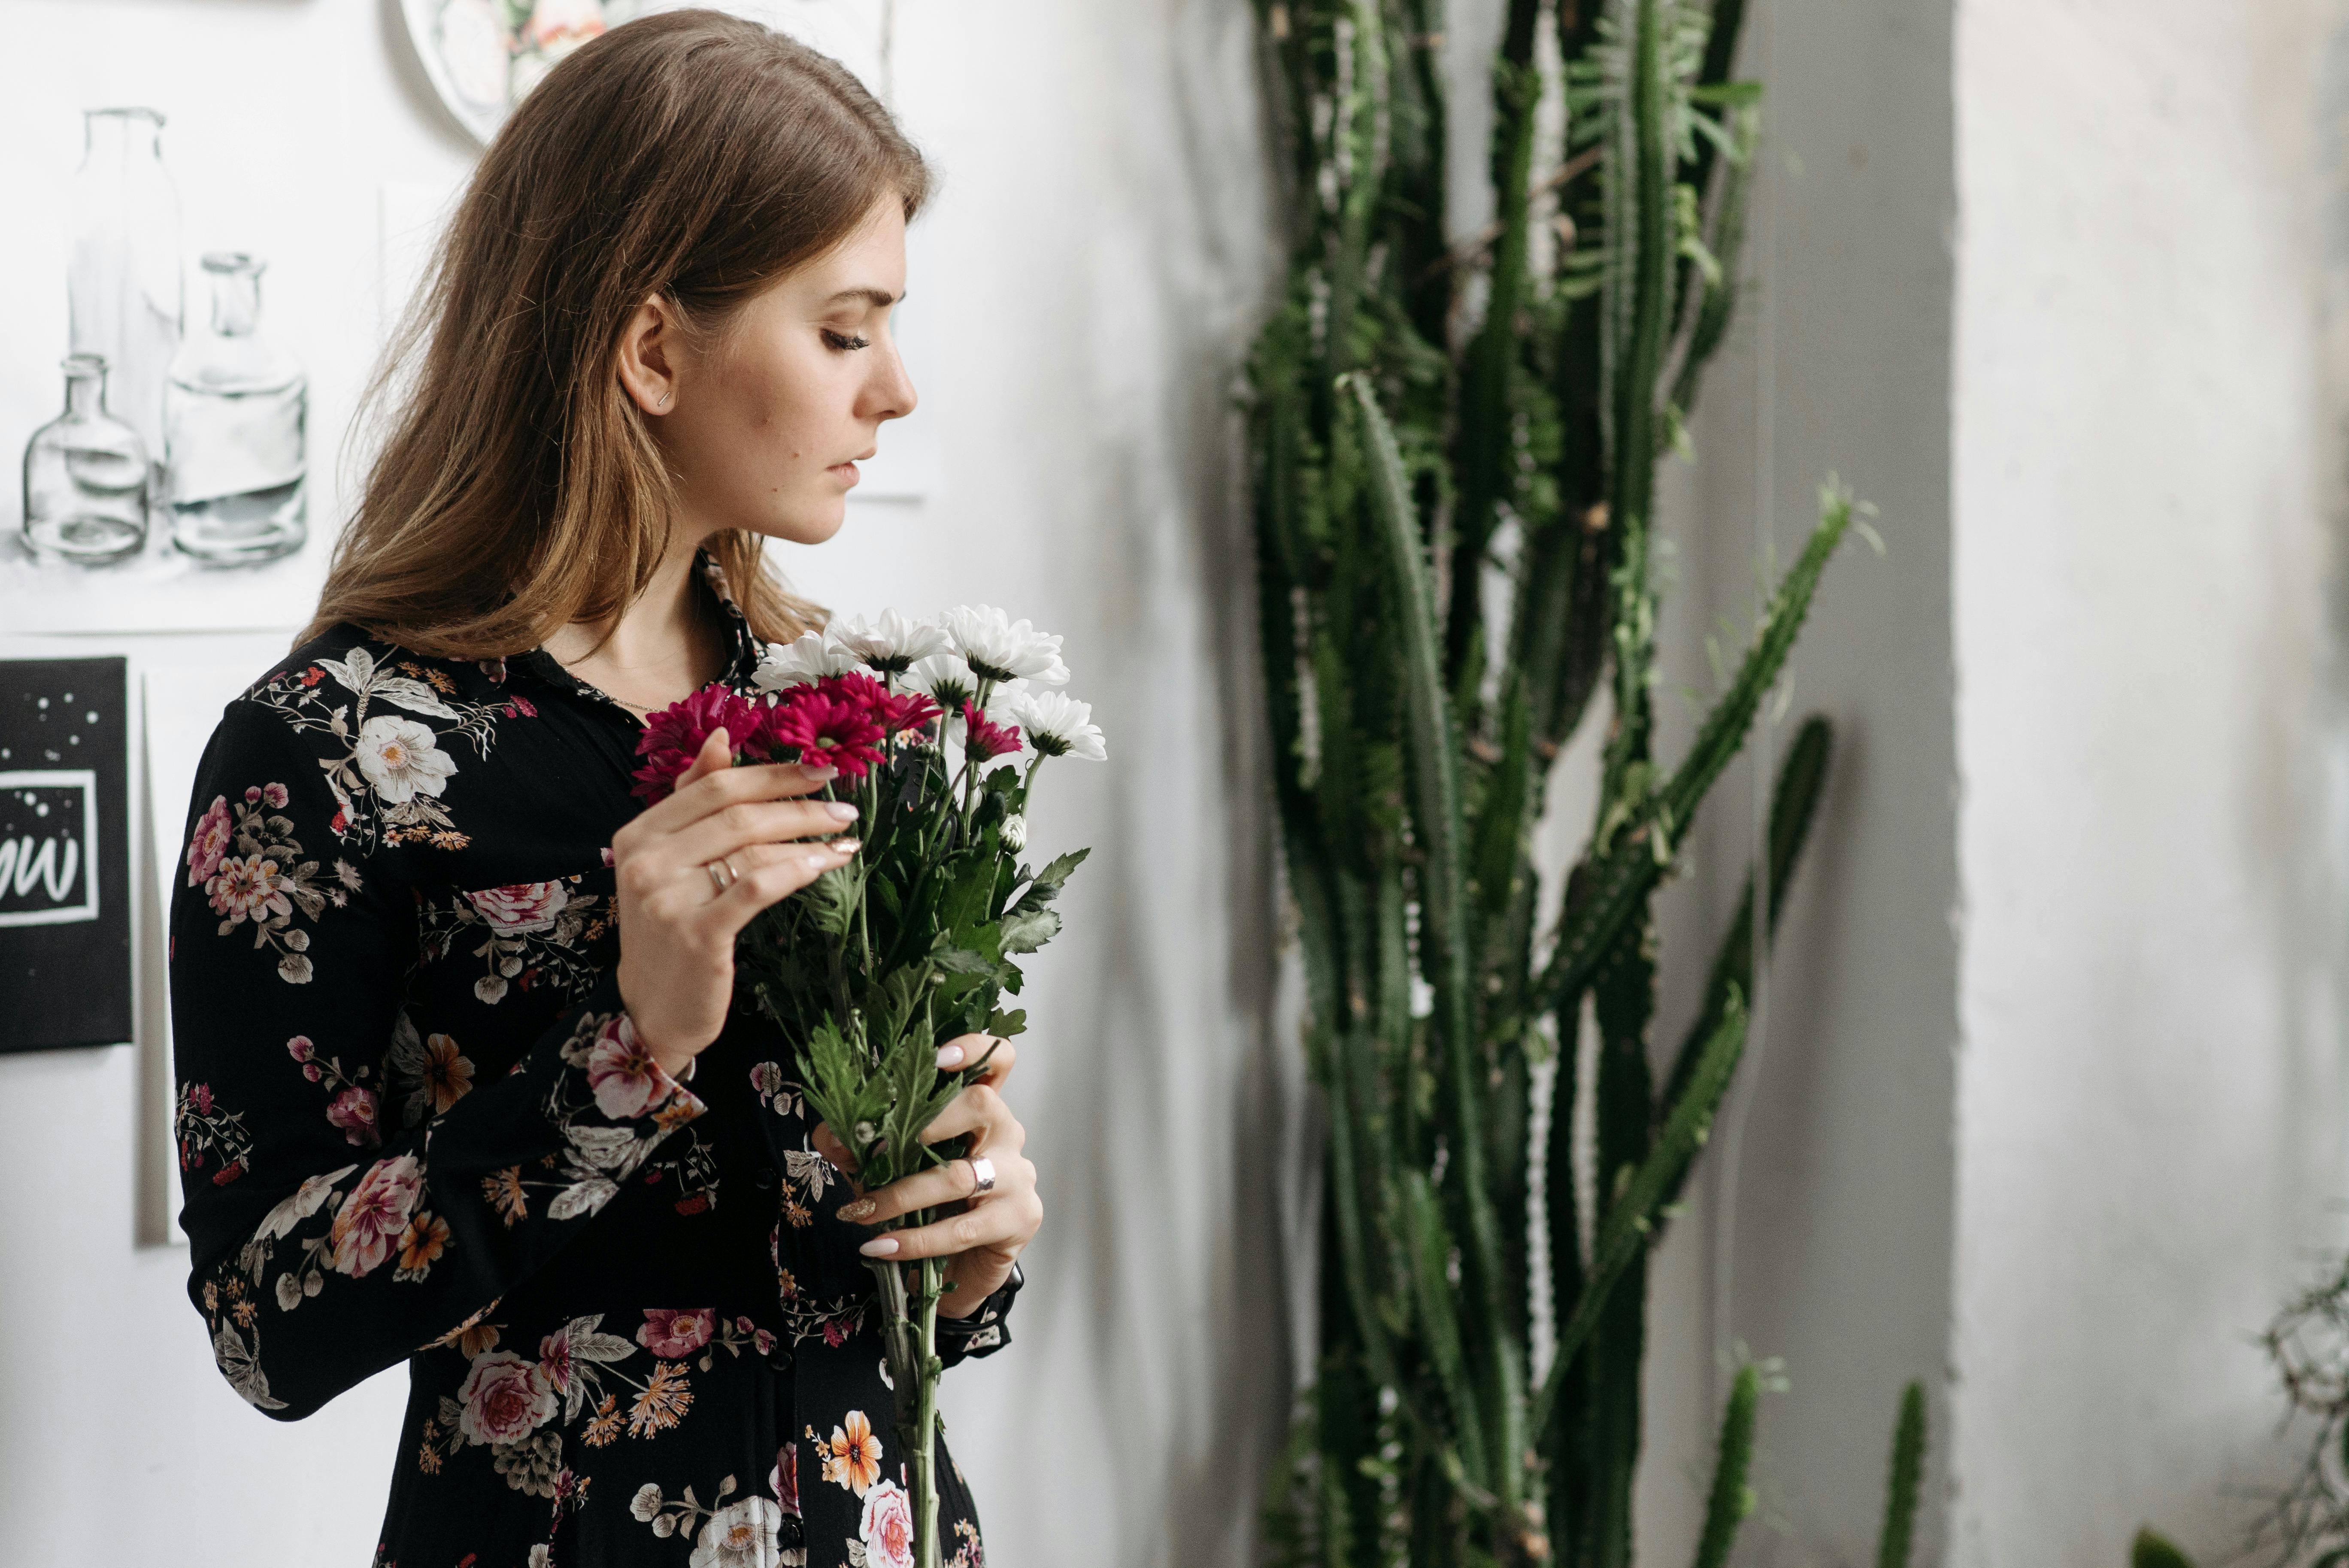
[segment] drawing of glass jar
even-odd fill
[[[136,430],[109,414],[106,404],[107,365],[99,356],[76,355],[65,358],[66,404],[62,417],[36,431],[26,449],[23,467],[23,530],[26,547],[40,560],[93,566],[136,554],[147,540],[149,523],[150,468],[148,454]]]
[[[163,460],[163,381],[181,338],[183,310],[179,201],[160,152],[163,115],[149,108],[120,108],[85,111],[85,156],[72,186],[72,244],[68,277],[70,353],[101,356],[109,368],[110,410],[138,432],[151,464]]]
[[[306,539],[305,442],[306,377],[295,356],[258,330],[263,261],[238,252],[205,253],[201,263],[212,287],[209,325],[189,334],[171,365],[166,393],[169,491],[174,542],[181,550],[206,563],[234,566],[269,560],[297,551]]]

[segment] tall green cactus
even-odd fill
[[[1816,531],[1766,606],[1741,666],[1680,758],[1656,756],[1655,469],[1675,444],[1735,298],[1730,276],[1756,130],[1755,91],[1729,80],[1740,0],[1508,0],[1493,72],[1495,224],[1465,247],[1446,236],[1439,0],[1257,0],[1297,213],[1288,286],[1249,365],[1259,604],[1278,822],[1308,986],[1309,1065],[1330,1107],[1318,1345],[1311,1401],[1269,1533],[1288,1560],[1339,1566],[1629,1563],[1631,1487],[1639,1458],[1646,1262],[1743,1053],[1754,942],[1752,899],[1716,958],[1703,1011],[1659,1092],[1649,1060],[1658,954],[1651,903],[1706,795],[1754,726],[1854,507],[1830,486]],[[1599,814],[1548,933],[1531,846],[1550,768],[1602,688],[1609,696]],[[1791,875],[1825,769],[1828,732],[1813,719],[1791,751],[1772,820],[1769,882]],[[1596,1104],[1598,1202],[1586,1250],[1571,1179],[1576,1105]],[[1587,998],[1599,1022],[1598,1081],[1578,1083],[1572,1044]],[[1724,1426],[1723,1476],[1754,1433],[1751,1392]],[[1543,146],[1545,98],[1564,102],[1564,140]],[[1537,1367],[1534,1328],[1547,1305],[1557,1353]],[[1549,1237],[1547,1277],[1528,1266],[1536,1222]],[[1531,1146],[1541,1111],[1550,1130],[1545,1162]],[[1565,70],[1542,70],[1546,34]]]

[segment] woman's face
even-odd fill
[[[684,520],[699,539],[720,529],[741,529],[800,543],[821,543],[841,527],[847,492],[859,481],[858,462],[874,456],[880,426],[912,412],[917,398],[889,332],[889,311],[905,291],[905,220],[898,197],[879,200],[857,230],[833,250],[749,299],[725,331],[698,350],[682,339],[673,320],[653,305],[640,312],[621,354],[623,381],[647,414],[678,482]]]

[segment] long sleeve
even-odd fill
[[[1015,1263],[1010,1277],[969,1314],[960,1317],[939,1316],[936,1325],[940,1362],[949,1367],[964,1360],[993,1355],[1010,1342],[1007,1318],[1015,1298],[1024,1284],[1024,1274]]]
[[[190,1295],[205,1316],[222,1373],[248,1402],[282,1418],[298,1418],[381,1368],[455,1335],[574,1237],[664,1138],[704,1109],[639,1046],[610,978],[521,1050],[505,1074],[479,1082],[445,1035],[419,1037],[401,1004],[418,947],[418,898],[397,876],[395,834],[357,816],[433,792],[428,730],[405,759],[388,751],[406,732],[385,730],[362,763],[347,732],[289,722],[285,712],[249,695],[230,707],[202,762],[171,924],[171,980],[184,1227],[193,1246]]]

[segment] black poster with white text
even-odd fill
[[[0,660],[0,1052],[114,1044],[131,1038],[133,1004],[129,897],[127,665],[121,658]]]

